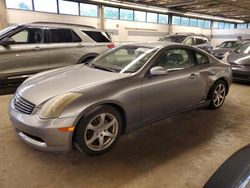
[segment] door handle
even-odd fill
[[[79,48],[86,47],[84,45],[80,44],[78,44],[77,47]]]
[[[35,50],[39,50],[42,49],[38,46],[35,46],[34,49]]]
[[[199,74],[192,73],[189,77],[189,79],[193,79],[197,77],[198,75]]]

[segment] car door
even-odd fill
[[[14,44],[6,46],[0,46],[0,73],[1,77],[9,79],[18,79],[18,77],[22,77],[22,78],[49,68],[48,65],[48,50],[45,38],[45,33],[42,28],[34,27],[26,27],[17,32],[6,37],[14,40]]]
[[[78,61],[84,54],[83,49],[84,51],[84,45],[82,44],[82,40],[72,29],[64,28],[50,28],[49,31],[51,37],[49,47],[49,64],[51,68],[55,68],[60,67],[76,64]]]
[[[187,108],[192,106],[198,97],[202,95],[203,91],[200,90],[202,84],[200,80],[198,75],[198,71],[196,67],[192,53],[188,50],[183,48],[173,48],[162,51],[152,67],[161,66],[168,70],[168,74],[160,76],[151,76],[150,74],[146,75],[143,81],[142,94],[142,114],[143,120],[148,120],[179,111]]]

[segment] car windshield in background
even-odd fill
[[[241,42],[233,41],[227,41],[229,42],[224,42],[219,45],[218,47],[221,48],[235,48],[242,44]]]
[[[18,26],[10,26],[2,30],[0,30],[0,36],[3,35],[16,28]]]
[[[157,48],[152,48],[140,46],[133,46],[127,45],[129,46],[123,46],[110,51],[96,59],[90,65],[91,67],[104,70],[115,72],[124,73],[131,73],[135,72],[141,68],[153,55],[157,50]]]
[[[166,41],[171,42],[182,43],[186,37],[187,36],[181,36],[177,35],[179,36],[167,36],[163,38],[160,39],[160,41]]]
[[[234,52],[239,53],[250,53],[250,43],[246,43],[242,45],[237,48],[236,48]]]

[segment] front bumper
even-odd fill
[[[233,80],[240,81],[250,81],[250,66],[246,67],[248,66],[239,66],[241,67],[232,66]]]
[[[43,120],[36,116],[38,115],[27,115],[20,112],[16,110],[10,101],[9,107],[9,111],[10,119],[14,128],[16,129],[19,136],[24,142],[30,145],[35,148],[46,151],[70,151],[72,147],[72,140],[73,132],[61,132],[57,129],[59,128],[73,126],[76,118],[75,117],[67,118],[62,118]]]

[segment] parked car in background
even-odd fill
[[[250,144],[247,145],[235,153],[220,166],[211,177],[207,182],[204,187],[205,188],[250,188]]]
[[[33,23],[15,26],[11,26],[1,31],[0,32],[0,88],[3,88],[19,84],[28,77],[33,74],[46,70],[85,62],[90,60],[105,52],[114,46],[106,32],[98,30],[92,27],[88,26],[72,24],[41,22],[37,22]]]
[[[246,42],[234,50],[230,53],[226,54],[223,60],[224,61],[229,63],[232,67],[233,79],[237,81],[250,81],[250,42]]]
[[[111,50],[100,56],[88,64],[72,66],[40,73],[29,78],[19,87],[9,105],[10,118],[18,134],[23,141],[39,149],[54,151],[70,151],[74,142],[79,151],[95,156],[107,151],[114,145],[121,134],[125,132],[175,114],[203,106],[208,106],[213,109],[219,108],[223,105],[231,83],[231,69],[229,64],[220,61],[211,55],[197,48],[181,44],[156,42],[157,43],[141,43],[122,45]]]
[[[250,40],[235,40],[233,41],[226,41],[222,43],[214,48],[213,47],[213,51],[212,53],[215,57],[219,59],[223,59],[225,54],[228,52],[230,52],[237,48],[239,46],[248,41]]]
[[[185,44],[197,47],[208,52],[208,53],[212,53],[211,52],[213,48],[210,43],[208,39],[208,38],[201,34],[187,33],[177,33],[173,35],[168,35],[159,39],[161,41],[173,42]]]

